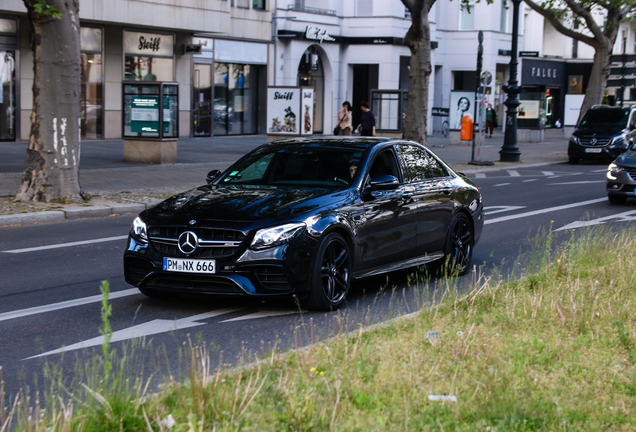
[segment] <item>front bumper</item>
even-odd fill
[[[615,180],[609,179],[607,180],[606,189],[608,194],[613,195],[623,196],[630,197],[636,197],[636,180],[626,171],[620,171],[615,175],[616,179]],[[636,169],[634,169],[634,174],[636,177]]]
[[[313,262],[311,258],[318,241],[307,235],[303,235],[287,244],[261,250],[241,249],[234,255],[216,259],[217,272],[212,275],[206,274],[163,271],[163,258],[187,258],[183,256],[164,255],[150,243],[142,243],[130,236],[124,256],[124,273],[126,282],[137,287],[158,291],[182,293],[192,293],[226,295],[275,296],[297,294],[303,296],[308,292]]]
[[[570,141],[568,148],[568,155],[569,159],[594,160],[613,160],[626,151],[626,150],[619,147],[601,146],[583,146],[577,143],[573,143]]]

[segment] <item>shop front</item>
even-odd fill
[[[16,57],[18,50],[18,44],[17,37],[18,23],[16,19],[6,18],[0,18],[0,141],[15,141],[17,121],[16,117],[17,111],[16,106],[17,94],[16,71]]]
[[[266,98],[267,72],[266,68],[268,48],[268,44],[194,37],[193,44],[201,46],[201,53],[194,55],[193,78],[192,135],[196,137],[204,137],[224,135],[237,135],[262,133],[264,129],[264,115],[259,116],[259,106],[264,107]]]
[[[554,128],[557,120],[563,121],[563,110],[566,84],[566,63],[561,61],[535,60],[523,59],[522,68],[522,81],[523,91],[520,96],[522,107],[527,107],[527,112],[521,110],[518,115],[518,128]],[[527,101],[524,106],[523,101]]]

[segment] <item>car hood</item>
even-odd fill
[[[349,195],[348,190],[336,191],[332,188],[308,187],[298,187],[252,186],[242,185],[222,186],[211,185],[200,187],[174,196],[147,210],[144,215],[148,223],[179,224],[187,223],[191,220],[195,220],[199,223],[218,221],[234,223],[261,221],[286,221],[314,210],[337,203]]]
[[[616,164],[625,167],[636,167],[636,151],[632,151],[630,150],[620,155],[615,161]]]
[[[590,127],[580,127],[576,129],[573,135],[577,137],[587,136],[610,137],[619,133],[623,131],[625,127],[619,126],[612,126],[608,125],[603,127],[598,126]]]

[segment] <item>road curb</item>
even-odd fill
[[[54,211],[33,212],[8,215],[0,215],[0,227],[41,223],[58,222],[66,220],[73,220],[96,217],[104,217],[128,213],[137,214],[162,200],[154,200],[148,203],[122,204],[107,206],[72,207]]]

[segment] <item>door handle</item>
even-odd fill
[[[442,192],[447,195],[450,195],[452,192],[452,188],[447,186],[442,188]]]

